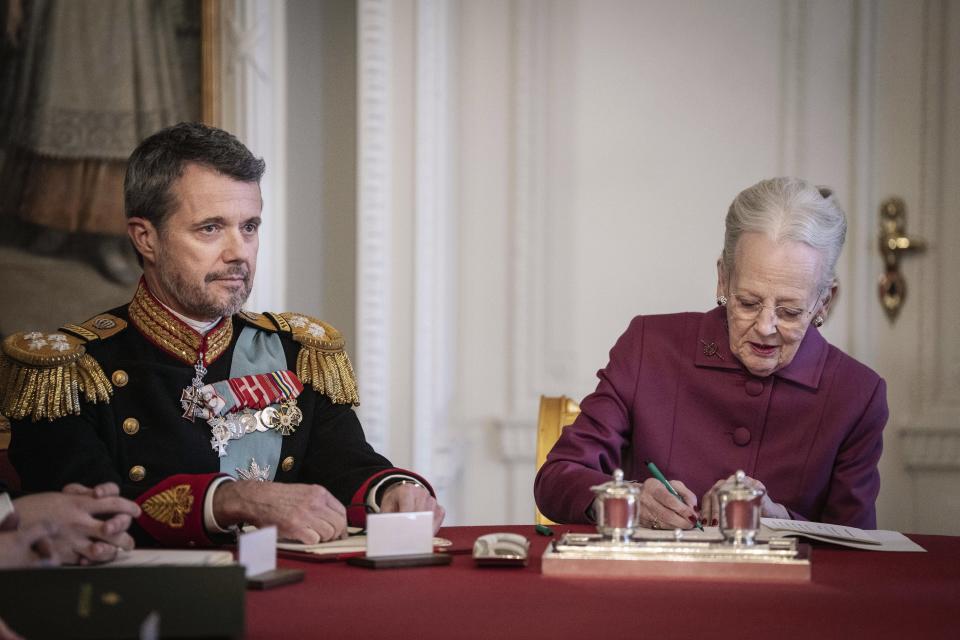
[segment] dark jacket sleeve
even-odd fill
[[[208,486],[218,474],[178,474],[147,484],[133,482],[116,467],[110,448],[117,433],[109,428],[112,423],[106,405],[83,404],[81,414],[33,422],[26,419],[12,421],[13,436],[11,441],[10,458],[20,476],[23,489],[28,492],[59,491],[68,483],[78,483],[90,487],[105,482],[117,483],[123,496],[140,504],[143,512],[131,526],[130,532],[140,546],[207,546],[218,542],[207,535],[203,523],[203,503]]]
[[[889,415],[886,397],[886,385],[884,379],[878,379],[875,387],[862,415],[844,440],[833,467],[828,497],[821,518],[825,523],[838,523],[865,529],[876,529],[876,501],[880,487],[880,478],[878,466],[882,451],[882,433]]]
[[[316,405],[304,462],[296,481],[320,484],[326,488],[348,508],[348,519],[352,526],[363,526],[365,522],[367,492],[373,488],[378,480],[390,474],[402,474],[414,478],[422,484],[433,494],[433,490],[427,480],[413,472],[396,467],[385,457],[375,451],[366,439],[360,422],[352,407],[347,404],[334,404],[326,397],[309,390],[303,392],[315,395]]]

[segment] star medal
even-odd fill
[[[247,469],[236,468],[239,480],[249,480],[261,482],[267,482],[269,478],[270,465],[261,468],[254,458],[251,458],[250,464]]]
[[[208,372],[203,363],[203,354],[200,354],[197,362],[194,367],[195,373],[190,385],[183,390],[180,401],[181,405],[184,410],[183,417],[192,422],[199,416],[202,416],[205,408],[205,403],[202,397],[201,390],[204,387],[203,378]]]

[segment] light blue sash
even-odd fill
[[[243,327],[234,350],[230,373],[231,378],[287,369],[287,364],[281,341],[278,335],[250,327]],[[237,440],[231,440],[226,450],[226,456],[220,458],[220,471],[234,477],[238,476],[238,469],[247,470],[254,458],[261,469],[269,465],[268,479],[273,480],[279,460],[283,436],[275,430],[271,429],[266,431],[250,433]]]

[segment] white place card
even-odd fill
[[[275,526],[269,526],[241,534],[238,538],[238,562],[245,566],[245,574],[247,578],[275,570],[276,562],[277,530]]]
[[[428,554],[433,553],[433,513],[429,511],[419,512],[369,514],[367,518],[367,557],[385,557]]]

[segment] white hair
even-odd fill
[[[765,234],[776,242],[788,240],[802,242],[819,251],[824,259],[820,287],[827,286],[835,280],[835,266],[844,243],[847,225],[845,214],[836,201],[830,188],[814,186],[799,178],[780,177],[764,180],[740,192],[731,204],[726,217],[724,247],[720,258],[727,274],[733,274],[736,246],[741,235],[746,232],[757,232]]]

